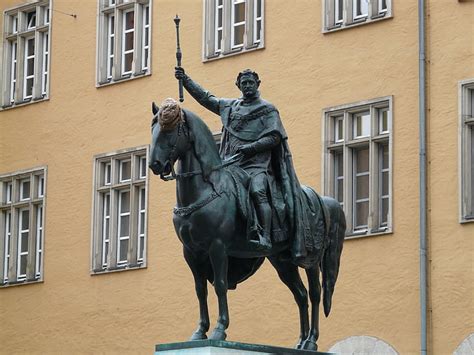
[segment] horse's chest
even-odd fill
[[[188,216],[174,216],[174,223],[177,234],[182,243],[188,246],[193,246],[205,248],[214,237],[217,231],[218,227],[215,220],[210,219],[208,215],[200,213],[198,211]]]

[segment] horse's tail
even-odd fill
[[[321,261],[322,282],[323,294],[323,303],[325,316],[327,317],[331,311],[332,297],[339,270],[341,253],[342,255],[343,244],[345,236],[346,224],[345,216],[342,208],[338,202],[332,198],[323,196],[321,197],[329,212],[330,216],[330,222],[328,232],[328,237],[329,241]]]

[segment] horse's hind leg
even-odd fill
[[[269,260],[277,271],[280,278],[285,285],[290,289],[299,308],[300,324],[300,336],[296,348],[300,349],[308,335],[309,322],[308,317],[308,300],[307,291],[300,277],[297,266],[288,261],[284,261],[278,260],[278,257],[268,257]]]
[[[196,259],[196,258],[187,248],[183,248],[183,252],[185,259],[189,266],[193,274],[195,285],[196,294],[199,301],[200,318],[199,320],[198,327],[192,335],[190,340],[196,340],[207,339],[206,333],[209,329],[210,324],[209,317],[207,299],[208,292],[207,287],[207,278],[205,273],[209,268],[209,261],[206,256],[202,261]]]
[[[306,270],[308,280],[309,290],[309,296],[311,303],[311,324],[309,334],[307,338],[302,345],[302,349],[309,350],[318,350],[317,341],[319,337],[319,307],[321,296],[321,286],[319,280],[319,267],[320,266],[316,265],[311,268]]]
[[[209,256],[214,272],[214,286],[216,294],[218,298],[218,306],[219,315],[217,323],[210,337],[213,340],[225,340],[227,336],[225,331],[229,325],[229,316],[227,300],[228,280],[227,281],[228,273],[228,257],[226,253],[224,243],[220,240],[215,240],[212,244],[209,250]]]

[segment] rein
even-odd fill
[[[243,155],[242,153],[238,153],[226,160],[221,164],[217,166],[212,168],[210,171],[216,171],[226,167],[233,164],[242,159]],[[196,170],[196,171],[174,174],[175,178],[187,178],[199,175],[203,175],[201,170]]]

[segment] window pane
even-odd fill
[[[138,258],[141,259],[143,259],[144,253],[144,239],[142,236],[140,239],[140,245]]]
[[[124,72],[130,72],[132,70],[133,54],[134,53],[129,53],[125,55],[124,61]]]
[[[149,23],[149,17],[150,13],[149,15],[150,10],[149,6],[146,6],[145,9],[145,25],[148,25]]]
[[[388,132],[388,108],[378,109],[379,121],[379,133],[383,133]]]
[[[219,8],[217,13],[217,27],[221,28],[222,26],[223,10],[222,8]]]
[[[21,245],[20,252],[28,252],[28,241],[29,233],[27,232],[23,233],[21,233]]]
[[[355,138],[369,136],[370,134],[370,112],[364,112],[362,113],[354,114],[353,122],[354,128],[354,136]]]
[[[129,240],[127,239],[120,241],[120,252],[119,261],[127,261],[127,257]]]
[[[120,237],[124,237],[129,236],[129,217],[131,217],[127,215],[125,216],[120,217]]]
[[[28,230],[29,228],[29,210],[23,210],[21,213],[21,230]]]
[[[382,175],[382,194],[383,196],[387,196],[388,195],[389,187],[388,189],[389,183],[389,173],[387,172],[383,172]]]
[[[234,27],[234,45],[239,45],[243,44],[243,40],[244,30],[245,25],[241,25]]]
[[[20,257],[20,270],[19,275],[26,275],[27,259],[27,255],[23,255],[21,256]]]
[[[335,142],[343,141],[344,140],[343,117],[338,116],[340,117],[334,117],[334,128],[335,136],[334,138]]]
[[[468,99],[468,101],[470,104],[469,111],[468,115],[472,118],[474,118],[474,89],[470,89],[472,90],[468,90],[468,94],[470,99]]]
[[[146,161],[146,157],[140,157],[140,172],[139,176],[142,178],[146,177],[147,170]]]
[[[134,27],[134,11],[129,11],[131,12],[127,12],[125,16],[125,30],[133,29]]]
[[[134,41],[133,43],[134,37],[134,32],[130,32],[125,34],[125,51],[133,50],[134,46]]]
[[[261,37],[261,31],[262,23],[261,21],[257,21],[256,26],[256,41],[260,41]]]
[[[24,199],[28,199],[30,196],[30,181],[28,180],[23,180],[25,181],[21,181],[21,189],[20,187],[21,194],[20,198],[23,200]]]
[[[131,176],[131,161],[129,160],[125,160],[127,161],[121,161],[120,164],[120,180],[123,181],[130,180]]]
[[[381,220],[381,224],[387,224],[388,220],[388,216],[389,200],[388,198],[383,198],[382,201],[382,211]]]
[[[144,210],[145,208],[145,190],[144,188],[140,190],[140,210]]]
[[[245,21],[245,4],[243,1],[242,3],[236,4],[234,6],[234,23],[236,23]]]
[[[27,40],[27,56],[30,56],[34,55],[35,45],[35,39],[33,38]]]
[[[128,191],[126,192],[122,192],[120,196],[121,200],[120,202],[121,210],[120,208],[120,213],[126,213],[130,212],[130,192]]]
[[[256,17],[261,17],[262,15],[262,13],[261,0],[255,0],[256,2]]]
[[[383,145],[382,148],[382,169],[388,169],[389,167],[389,152],[388,145]]]
[[[471,165],[470,169],[471,179],[471,210],[472,208],[471,214],[473,214],[474,216],[474,126],[471,126],[470,130],[471,140]]]
[[[361,149],[356,151],[356,161],[357,167],[356,171],[357,173],[368,172],[369,168],[369,150],[368,148],[366,149]]]
[[[27,14],[27,20],[28,28],[32,28],[36,26],[36,11],[34,11]]]
[[[337,186],[336,190],[337,190],[336,194],[336,198],[338,202],[342,203],[343,201],[343,179],[338,179],[337,182]]]
[[[369,202],[367,201],[363,202],[356,203],[356,208],[355,213],[356,217],[355,222],[356,220],[356,227],[362,227],[367,226],[368,220],[368,218]]]
[[[34,58],[32,58],[27,60],[27,70],[26,75],[29,76],[34,75]]]
[[[140,223],[139,234],[144,234],[145,215],[144,213],[140,213]]]
[[[358,176],[356,180],[357,180],[356,185],[356,199],[358,200],[366,198],[370,197],[369,196],[369,175],[364,175],[362,176]]]
[[[32,96],[33,87],[33,83],[34,79],[32,78],[28,79],[27,78],[26,85],[26,95],[27,97]]]

